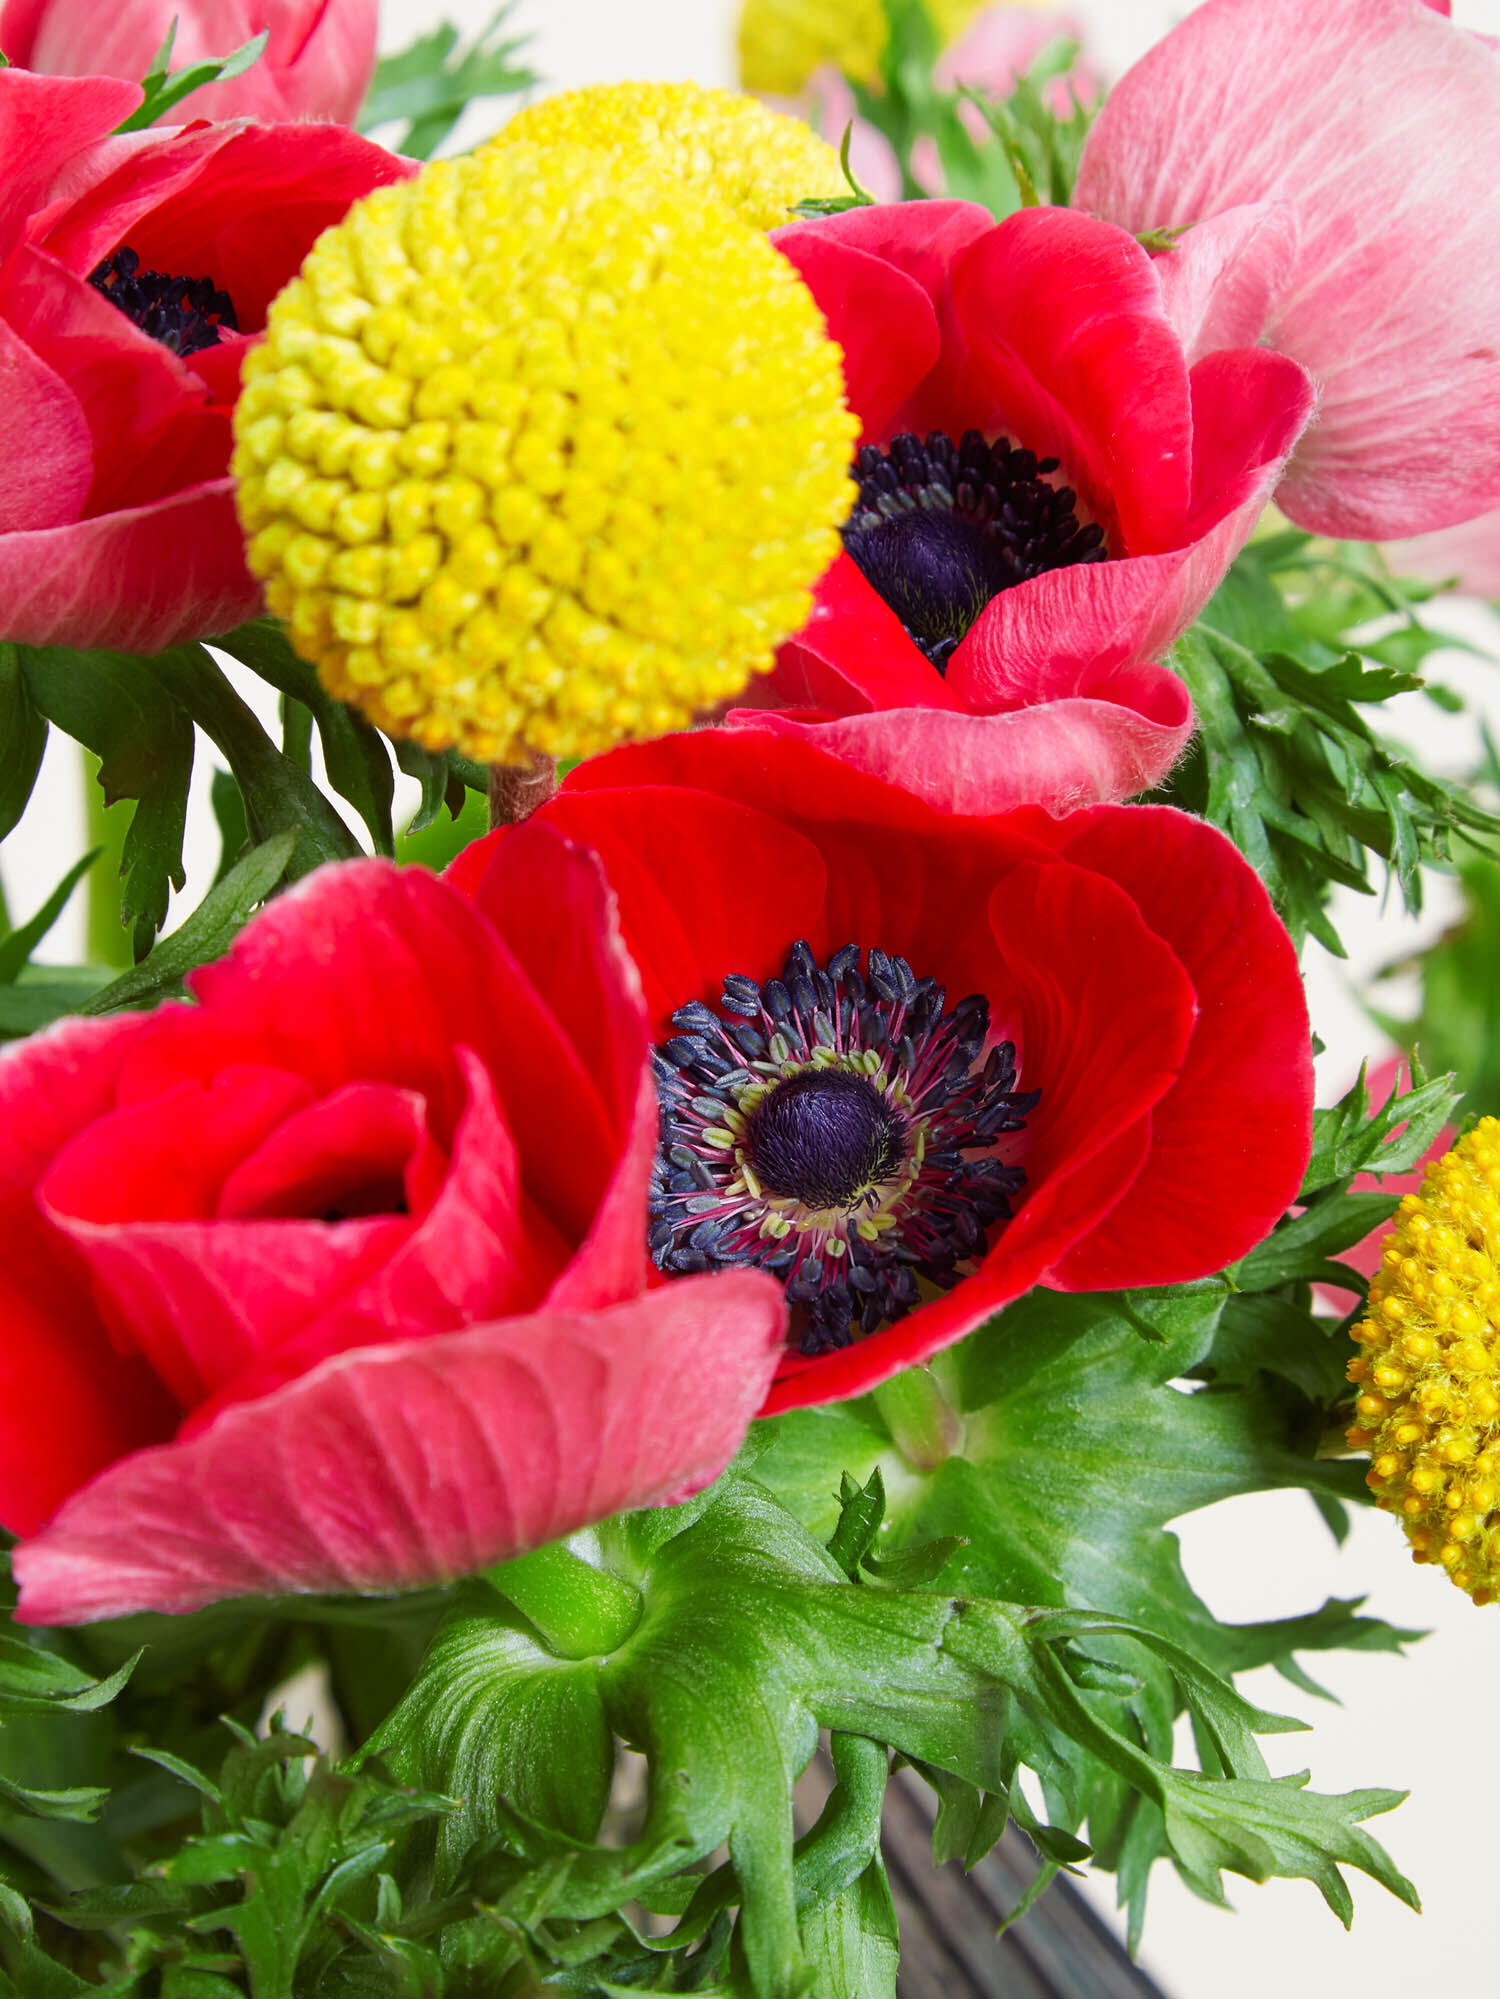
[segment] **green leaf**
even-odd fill
[[[20,649],[12,644],[0,643],[0,840],[4,839],[19,821],[30,798],[46,747],[48,724],[36,705],[22,670]]]
[[[354,806],[368,828],[377,854],[395,854],[391,815],[394,787],[390,750],[384,738],[360,714],[325,691],[313,668],[293,651],[283,627],[267,619],[247,624],[214,642],[287,696],[303,704],[317,722],[330,785]]]
[[[1305,1201],[1326,1190],[1346,1188],[1358,1173],[1391,1174],[1409,1172],[1418,1164],[1445,1126],[1452,1122],[1461,1097],[1454,1076],[1412,1075],[1415,1087],[1403,1093],[1398,1082],[1384,1104],[1372,1112],[1363,1065],[1356,1082],[1335,1106],[1315,1111],[1313,1146],[1300,1197]]]
[[[397,148],[408,157],[428,159],[449,135],[469,103],[475,99],[511,95],[530,88],[537,80],[535,72],[515,59],[528,37],[503,33],[514,9],[507,0],[466,48],[460,48],[457,31],[448,23],[437,27],[396,54],[380,60],[357,125],[364,133],[398,121],[406,126]]]
[[[266,29],[225,57],[202,60],[172,74],[166,70],[175,36],[175,18],[143,84],[145,94],[142,104],[115,129],[119,134],[144,129],[154,124],[196,90],[216,81],[229,81],[247,71],[263,54],[270,35]]]
[[[84,1823],[93,1821],[110,1795],[106,1788],[95,1786],[76,1786],[57,1789],[28,1788],[0,1771],[0,1800],[31,1816],[43,1819]]]
[[[96,861],[102,849],[95,848],[71,867],[34,916],[0,939],[0,987],[13,985],[21,972],[28,964],[32,952],[51,929],[67,903],[75,887]]]
[[[108,970],[92,966],[66,967],[61,966],[24,967],[15,984],[0,987],[0,1039],[25,1036],[78,1009],[109,978]]]
[[[807,1958],[817,1966],[817,1993],[829,1999],[895,1999],[899,1948],[897,1920],[883,1864],[877,1854],[851,1888],[802,1923],[802,1941]]]
[[[190,970],[223,954],[257,907],[265,901],[286,872],[300,835],[293,827],[266,840],[241,859],[174,933],[159,944],[145,961],[85,1001],[79,1010],[88,1014],[100,1014],[155,1001],[177,986]]]
[[[867,1485],[862,1487],[846,1473],[841,1476],[839,1519],[828,1544],[830,1556],[852,1581],[857,1581],[861,1563],[865,1561],[879,1531],[886,1510],[886,1498],[882,1473],[878,1464],[872,1472]]]
[[[1251,543],[1232,568],[1198,625],[1179,641],[1174,662],[1191,691],[1200,726],[1199,741],[1160,795],[1210,818],[1233,838],[1264,878],[1296,939],[1313,934],[1338,956],[1343,949],[1324,907],[1334,883],[1372,893],[1371,858],[1385,862],[1411,911],[1421,909],[1423,864],[1448,859],[1454,839],[1489,847],[1500,833],[1500,819],[1477,804],[1469,788],[1433,777],[1374,734],[1364,711],[1422,683],[1414,675],[1368,654],[1359,627],[1394,610],[1409,619],[1407,657],[1420,652],[1422,628],[1415,623],[1411,592],[1384,572],[1379,552],[1314,542],[1296,532]]]
[[[165,921],[171,889],[184,886],[182,847],[194,750],[192,721],[143,658],[118,652],[18,648],[28,688],[41,714],[100,757],[99,783],[109,805],[124,797],[138,801],[123,846],[121,911],[125,924],[157,931]]]
[[[93,1712],[110,1704],[127,1684],[142,1655],[138,1652],[110,1676],[97,1679],[58,1654],[39,1649],[18,1639],[0,1634],[0,1720],[16,1715]]]
[[[293,881],[326,861],[360,857],[361,848],[332,806],[309,777],[274,746],[249,707],[241,700],[203,646],[180,646],[133,665],[146,668],[150,679],[202,728],[223,755],[240,788],[251,837],[259,844],[292,827],[300,834],[286,873]]]

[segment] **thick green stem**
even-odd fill
[[[85,957],[88,962],[119,969],[128,969],[134,962],[130,936],[121,919],[121,867],[124,841],[131,815],[122,809],[108,810],[98,778],[100,759],[87,749],[82,752],[87,848],[102,847],[104,851],[86,877],[86,932]]]
[[[642,1598],[634,1588],[607,1572],[594,1567],[562,1543],[555,1543],[487,1571],[487,1580],[524,1614],[559,1658],[578,1660],[603,1655],[618,1649],[636,1628],[642,1611]]]
[[[904,1460],[916,1471],[934,1471],[956,1451],[961,1437],[961,1420],[946,1398],[931,1370],[916,1366],[880,1384],[874,1391],[875,1404]]]

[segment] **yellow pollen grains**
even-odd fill
[[[737,693],[807,616],[810,586],[835,557],[855,492],[848,472],[858,426],[844,404],[841,358],[807,289],[763,234],[704,196],[591,151],[519,143],[427,167],[413,181],[376,191],[318,239],[299,274],[271,305],[265,342],[247,354],[234,427],[238,502],[252,572],[325,685],[391,734],[497,763],[539,752],[566,759],[675,728]]]
[[[884,0],[744,0],[739,20],[738,50],[741,81],[746,89],[775,96],[797,96],[817,69],[828,63],[864,84],[876,81],[887,34]],[[944,47],[956,40],[990,0],[927,0],[928,9]]]
[[[771,110],[753,98],[689,83],[630,83],[574,90],[547,97],[518,113],[481,152],[517,143],[576,145],[605,153],[620,167],[644,163],[685,187],[723,202],[746,222],[765,231],[792,221],[791,211],[801,200],[846,196],[849,190],[835,151],[798,119]]]
[[[1372,1453],[1368,1481],[1381,1506],[1398,1514],[1411,1542],[1415,1560],[1437,1564],[1481,1605],[1500,1591],[1500,1120],[1486,1118],[1426,1172],[1420,1193],[1403,1197],[1371,1288],[1365,1317],[1352,1331],[1361,1351],[1347,1371],[1359,1388],[1349,1445]]]

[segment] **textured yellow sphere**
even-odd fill
[[[817,69],[828,63],[862,83],[875,82],[887,35],[884,0],[744,0],[738,26],[739,73],[744,88],[774,96],[797,96]],[[943,46],[955,41],[990,0],[926,0]]]
[[[537,751],[567,759],[678,727],[737,693],[807,616],[811,585],[835,557],[855,491],[848,471],[858,426],[844,404],[841,358],[806,287],[760,232],[701,195],[580,148],[515,145],[431,166],[410,182],[376,191],[322,236],[269,312],[266,340],[246,357],[233,463],[249,564],[295,644],[331,690],[393,735],[500,763]]]
[[[519,142],[578,145],[602,151],[623,168],[645,163],[681,185],[722,200],[746,222],[765,231],[787,223],[799,201],[848,195],[849,190],[836,153],[801,120],[771,110],[753,98],[691,83],[628,83],[575,90],[548,97],[519,112],[481,152]]]
[[[1352,1333],[1362,1352],[1347,1371],[1359,1389],[1350,1446],[1371,1451],[1369,1482],[1381,1507],[1398,1513],[1418,1561],[1437,1564],[1481,1605],[1500,1592],[1500,1121],[1487,1117],[1426,1172],[1420,1193],[1403,1197],[1370,1291],[1366,1315]]]

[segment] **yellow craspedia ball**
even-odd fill
[[[744,88],[774,96],[797,96],[817,69],[829,63],[846,75],[866,84],[875,82],[888,35],[884,0],[744,0],[738,27],[739,71]],[[943,47],[955,41],[991,0],[926,0]]]
[[[858,427],[844,404],[841,358],[806,287],[760,232],[696,192],[582,149],[519,144],[432,165],[408,183],[376,191],[318,239],[299,274],[271,305],[265,342],[246,357],[233,463],[251,570],[326,686],[391,734],[495,763],[534,752],[570,759],[677,727],[738,692],[807,616],[811,585],[834,558],[855,491],[848,470]]]
[[[1427,1168],[1420,1193],[1403,1197],[1371,1286],[1366,1315],[1352,1333],[1362,1352],[1347,1371],[1359,1388],[1350,1446],[1371,1451],[1369,1481],[1380,1505],[1399,1514],[1416,1560],[1439,1565],[1481,1605],[1500,1593],[1500,1121],[1486,1117],[1445,1156]]]
[[[787,223],[796,204],[807,199],[845,196],[849,191],[836,152],[801,120],[771,110],[753,98],[691,83],[630,83],[573,90],[546,98],[519,112],[481,152],[519,142],[543,145],[572,144],[602,151],[624,168],[644,162],[684,186],[723,201],[745,221],[765,231]]]

